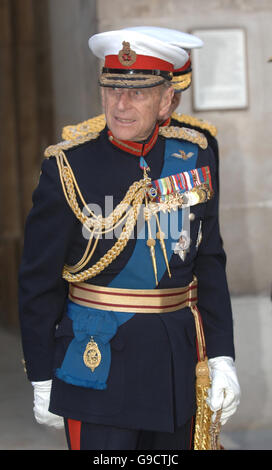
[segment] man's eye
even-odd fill
[[[134,90],[134,96],[137,97],[137,98],[142,96],[143,94],[141,90]]]

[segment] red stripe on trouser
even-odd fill
[[[80,450],[80,445],[81,427],[81,421],[74,420],[72,419],[68,419],[68,426],[70,442],[71,450]]]

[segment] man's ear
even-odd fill
[[[104,87],[100,87],[101,99],[102,107],[104,110],[105,106],[105,89]]]
[[[172,86],[171,86],[167,88],[163,92],[160,104],[160,106],[158,118],[161,119],[165,117],[165,116],[169,114],[172,103],[173,98],[174,94],[174,90]]]
[[[181,101],[181,97],[182,93],[180,92],[175,92],[173,96],[172,103],[173,112],[177,107],[178,107]]]

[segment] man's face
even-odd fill
[[[122,140],[139,141],[147,139],[153,130],[157,121],[160,121],[170,107],[173,94],[173,88],[166,88],[162,85],[149,88],[138,88],[133,89],[104,87],[102,89],[102,102],[108,126],[115,138]]]

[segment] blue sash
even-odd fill
[[[111,354],[110,341],[115,334],[119,326],[130,319],[134,314],[107,311],[90,308],[78,305],[73,302],[69,301],[67,307],[67,315],[73,322],[73,326],[74,338],[68,347],[61,368],[56,369],[56,376],[60,379],[71,384],[94,389],[105,389],[110,367],[111,359]],[[84,364],[83,357],[86,348],[91,336],[97,344],[101,354],[102,360],[98,367],[93,371]]]

